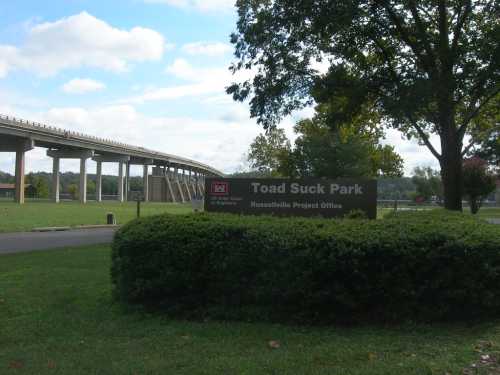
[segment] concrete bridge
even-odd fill
[[[36,147],[42,147],[47,149],[47,155],[53,159],[52,190],[52,198],[54,202],[59,202],[60,181],[60,159],[80,159],[80,169],[79,198],[81,203],[86,203],[87,197],[87,163],[89,159],[97,163],[96,168],[96,201],[102,201],[102,163],[118,163],[118,200],[122,202],[128,200],[130,169],[131,165],[143,165],[143,176],[144,186],[143,197],[145,201],[154,200],[161,201],[186,202],[195,196],[204,194],[204,176],[223,176],[221,172],[207,165],[183,157],[154,151],[113,141],[53,127],[8,116],[0,115],[0,152],[16,152],[15,178],[16,182],[15,201],[20,204],[24,203],[25,154]],[[152,166],[152,175],[149,174],[149,166]]]

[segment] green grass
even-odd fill
[[[92,224],[106,224],[106,214],[110,212],[114,213],[118,224],[123,224],[136,217],[136,202],[131,202],[120,203],[118,202],[101,202],[103,203],[90,202],[84,205],[76,202],[62,202],[58,204],[50,202],[36,201],[28,202],[23,205],[19,205],[8,201],[0,201],[0,232],[26,231],[38,227],[65,226],[72,226]],[[190,204],[158,203],[150,203],[141,203],[141,215],[145,216],[150,215],[164,213],[186,213],[192,210]]]
[[[11,201],[0,200],[0,232],[28,231],[37,227],[66,226],[74,226],[106,223],[106,216],[107,212],[113,212],[119,224],[123,224],[136,217],[136,202],[121,203],[113,201],[109,201],[100,203],[90,202],[84,205],[77,202],[62,202],[58,204],[45,201],[29,201],[23,205],[18,205]],[[141,204],[141,215],[145,216],[164,213],[187,213],[192,211],[191,204],[157,203],[150,202]],[[484,218],[500,218],[500,208],[482,208],[477,216]],[[378,213],[379,218],[393,209],[387,208],[379,208]]]
[[[0,261],[0,374],[173,374],[177,375],[264,374],[294,375],[309,374],[383,375],[418,374],[462,374],[461,370],[479,357],[474,347],[482,340],[492,341],[492,351],[500,349],[500,322],[480,325],[410,325],[395,327],[306,327],[265,324],[175,321],[139,311],[126,311],[112,301],[109,276],[110,256],[109,248],[103,246],[1,256]],[[272,349],[267,345],[270,340],[279,340],[280,348]]]
[[[500,219],[500,208],[494,207],[484,207],[479,210],[476,216],[483,219],[492,218],[496,218]],[[387,213],[394,210],[390,208],[378,208],[377,217],[381,218]],[[435,206],[431,206],[425,207],[418,207],[418,209],[440,209]],[[470,215],[469,207],[464,207],[464,214]],[[416,209],[414,206],[410,209]]]

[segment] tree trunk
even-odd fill
[[[462,211],[463,172],[462,165],[463,160],[462,155],[463,138],[459,133],[456,125],[455,112],[455,104],[453,98],[454,85],[453,80],[452,65],[448,61],[447,49],[443,49],[441,59],[443,65],[443,69],[437,95],[438,101],[438,111],[441,145],[441,157],[440,161],[444,200],[444,208],[449,210]]]
[[[445,209],[458,211],[462,211],[463,172],[462,171],[462,142],[457,139],[456,131],[452,130],[446,134],[441,134],[442,155],[440,163],[441,165],[441,174],[443,186],[444,204]]]
[[[476,197],[470,197],[469,201],[471,213],[476,215],[479,210],[479,205],[478,198]]]

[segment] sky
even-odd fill
[[[237,18],[233,0],[17,0],[0,2],[0,113],[194,159],[229,173],[247,168],[245,155],[251,142],[262,130],[250,116],[247,103],[236,103],[224,91],[231,82],[246,77],[233,77],[227,68],[234,59],[229,37],[235,30]],[[398,131],[387,131],[386,143],[394,145],[405,161],[405,171],[408,175],[417,165],[438,167],[436,161],[426,148],[402,139]],[[52,162],[43,149],[37,148],[27,154],[26,171],[51,171]],[[304,109],[283,120],[280,125],[293,140],[293,123],[311,114],[313,109]],[[3,152],[0,156],[0,170],[13,173],[15,155]],[[78,171],[78,160],[62,160],[62,171]],[[117,166],[105,164],[104,173],[116,173]],[[89,172],[93,173],[95,163],[89,163]]]

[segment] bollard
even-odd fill
[[[115,217],[113,213],[107,213],[107,224],[110,225],[116,225],[116,221]]]
[[[137,202],[137,218],[140,218],[140,213],[141,207],[140,209],[141,204],[141,200],[138,199]]]

